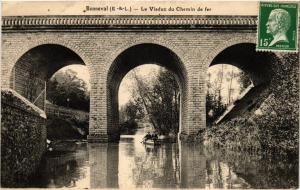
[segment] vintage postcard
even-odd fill
[[[143,189],[234,189],[299,189],[298,169],[299,147],[299,2],[219,1],[16,1],[2,1],[1,42],[2,46],[1,69],[1,188],[8,188]]]

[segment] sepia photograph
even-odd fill
[[[140,0],[128,1],[109,0],[103,1],[29,1],[7,0],[1,2],[1,171],[1,188],[39,188],[110,189],[299,189],[299,2],[285,1],[174,1],[157,0],[153,1]]]

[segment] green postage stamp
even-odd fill
[[[293,52],[297,52],[298,48],[298,3],[291,3],[269,2],[260,2],[259,11],[258,25],[257,48],[255,48],[259,51],[272,51]]]

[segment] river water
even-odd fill
[[[141,141],[144,134],[143,130],[139,130],[135,135],[122,135],[120,143],[110,144],[83,143],[77,142],[61,143],[55,147],[56,151],[46,153],[39,169],[36,174],[26,186],[28,187],[83,188],[121,188],[125,189],[134,188],[243,188],[294,188],[298,187],[298,160],[294,158],[280,157],[275,155],[271,156],[252,155],[238,152],[204,148],[203,145],[187,144],[181,143],[165,144],[157,147],[149,146],[144,146]]]

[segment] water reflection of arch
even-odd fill
[[[117,143],[105,143],[97,144],[93,143],[95,144],[88,144],[88,151],[90,166],[90,188],[117,188],[119,187],[118,183],[119,151],[119,147]]]
[[[185,143],[181,142],[180,145],[179,149],[180,157],[180,161],[181,165],[180,166],[181,170],[180,175],[180,187],[183,188],[205,188],[206,180],[206,158],[203,151],[203,147],[198,144],[190,143]]]
[[[133,163],[126,163],[129,168],[131,168],[130,175],[132,175],[132,178],[128,178],[124,175],[119,178],[121,187],[125,187],[126,183],[124,180],[132,180],[130,185],[134,185],[131,187],[144,188],[175,188],[179,187],[180,179],[180,169],[178,157],[178,147],[176,143],[170,144],[164,144],[160,146],[147,146],[141,147],[146,152],[140,152],[134,155],[132,159]]]
[[[75,160],[79,164],[77,165],[82,165],[87,159],[85,153],[86,152],[78,152],[74,153],[67,154],[64,156],[60,156],[47,158],[46,163],[47,168],[45,169],[49,170],[55,166],[64,165],[69,162]]]
[[[39,172],[39,182],[35,182],[33,183],[38,183],[38,186],[47,187],[57,187],[55,188],[64,187],[69,187],[75,184],[75,182],[82,178],[82,173],[80,172],[80,168],[84,167],[88,158],[87,157],[85,149],[81,150],[77,149],[76,152],[69,152],[64,154],[60,154],[51,156],[46,156],[42,163],[42,167],[43,165],[45,166],[41,168]]]

